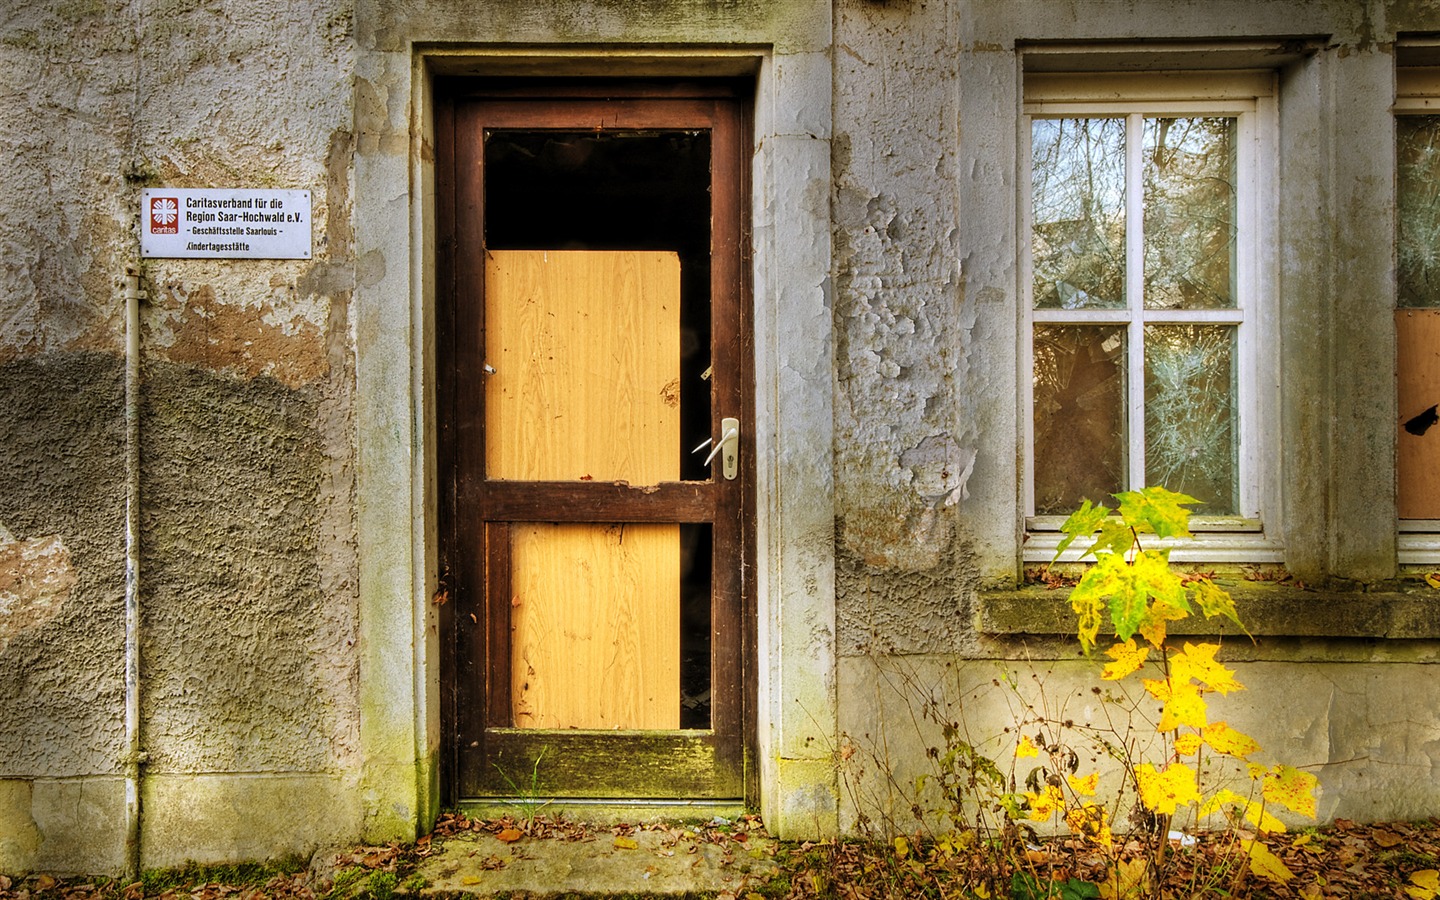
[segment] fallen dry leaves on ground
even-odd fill
[[[742,853],[771,855],[781,868],[772,876],[749,882],[737,892],[719,894],[715,900],[802,900],[807,897],[846,900],[892,900],[918,898],[1009,897],[1013,870],[998,871],[995,854],[978,843],[968,848],[940,847],[917,836],[882,844],[844,841],[769,844],[758,817],[744,817],[734,822],[597,826],[546,816],[481,820],[445,813],[431,834],[410,845],[359,846],[337,856],[333,864],[245,883],[211,880],[204,869],[193,879],[148,892],[144,883],[125,884],[98,879],[61,879],[46,874],[0,877],[0,900],[321,900],[334,895],[334,874],[348,869],[404,875],[445,840],[466,832],[484,832],[503,840],[593,842],[623,850],[640,830],[662,833],[661,852],[681,852],[702,842],[721,846],[725,862]],[[1281,886],[1250,876],[1233,883],[1235,834],[1204,835],[1191,847],[1173,849],[1177,862],[1162,894],[1169,900],[1220,897],[1255,900],[1440,900],[1440,819],[1421,822],[1361,825],[1342,819],[1323,829],[1264,837],[1264,842],[1296,875]],[[1065,841],[1029,845],[1009,856],[1025,869],[1023,900],[1048,896],[1068,900],[1060,888],[1072,879],[1096,879],[1105,861]],[[985,872],[1004,891],[967,890]],[[637,854],[637,870],[644,871],[644,854]],[[396,896],[407,894],[404,884],[397,884]]]
[[[1327,828],[1262,837],[1263,842],[1296,876],[1282,886],[1247,873],[1238,879],[1241,856],[1235,840],[1256,837],[1245,833],[1212,833],[1183,848],[1172,842],[1174,864],[1160,894],[1167,900],[1232,897],[1241,900],[1440,900],[1440,892],[1433,888],[1440,863],[1440,821],[1362,825],[1342,819]],[[842,898],[846,900],[976,897],[1070,900],[1096,894],[1082,892],[1080,882],[1101,880],[1108,861],[1066,839],[1025,845],[1008,854],[1009,864],[996,859],[994,850],[977,845],[969,849],[941,848],[923,840],[897,839],[893,845],[850,842],[806,843],[779,851],[787,890],[757,892],[760,898]],[[1142,846],[1132,841],[1122,851],[1122,863],[1143,870]],[[1011,894],[1018,864],[1023,888]]]

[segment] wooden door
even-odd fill
[[[443,82],[437,95],[438,347],[443,606],[442,611],[447,793],[452,800],[524,794],[579,798],[741,799],[747,792],[746,750],[753,727],[751,559],[753,552],[753,400],[744,220],[749,145],[745,110],[731,85],[552,84],[541,81],[498,86]]]

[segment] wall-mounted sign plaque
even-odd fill
[[[206,258],[309,259],[311,255],[310,191],[298,190],[146,188],[142,192],[141,227],[141,256],[155,258]]]

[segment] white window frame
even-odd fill
[[[1277,444],[1278,399],[1278,353],[1262,354],[1259,348],[1276,345],[1274,298],[1277,123],[1274,73],[1269,71],[1140,73],[1036,73],[1026,75],[1019,136],[1019,294],[1023,317],[1019,357],[1024,439],[1023,466],[1024,562],[1048,562],[1053,558],[1064,517],[1034,515],[1033,335],[1035,323],[1124,324],[1127,328],[1128,428],[1143,428],[1144,369],[1142,364],[1144,323],[1172,322],[1236,325],[1237,484],[1239,515],[1194,517],[1190,526],[1198,541],[1170,542],[1175,562],[1282,563],[1283,548],[1267,514],[1279,507],[1271,449]],[[1143,223],[1142,119],[1156,116],[1232,116],[1236,118],[1237,186],[1236,308],[1217,310],[1144,310],[1141,302],[1145,274],[1136,261],[1143,251]],[[1113,310],[1036,310],[1033,305],[1031,175],[1031,123],[1033,118],[1103,117],[1126,118],[1126,308]],[[1131,447],[1128,476],[1134,488],[1145,485],[1144,457]],[[1077,560],[1087,547],[1077,541],[1061,559]]]
[[[1440,116],[1440,67],[1405,67],[1396,70],[1396,96],[1392,110],[1395,117],[1421,115]],[[1400,565],[1428,566],[1440,562],[1440,519],[1397,519],[1397,557]],[[1398,192],[1398,170],[1395,188]],[[1398,309],[1398,282],[1396,304]]]

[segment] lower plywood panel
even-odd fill
[[[680,619],[680,546],[678,525],[525,524],[512,528],[512,632],[511,692],[515,727],[549,729],[675,729],[679,727]]]

